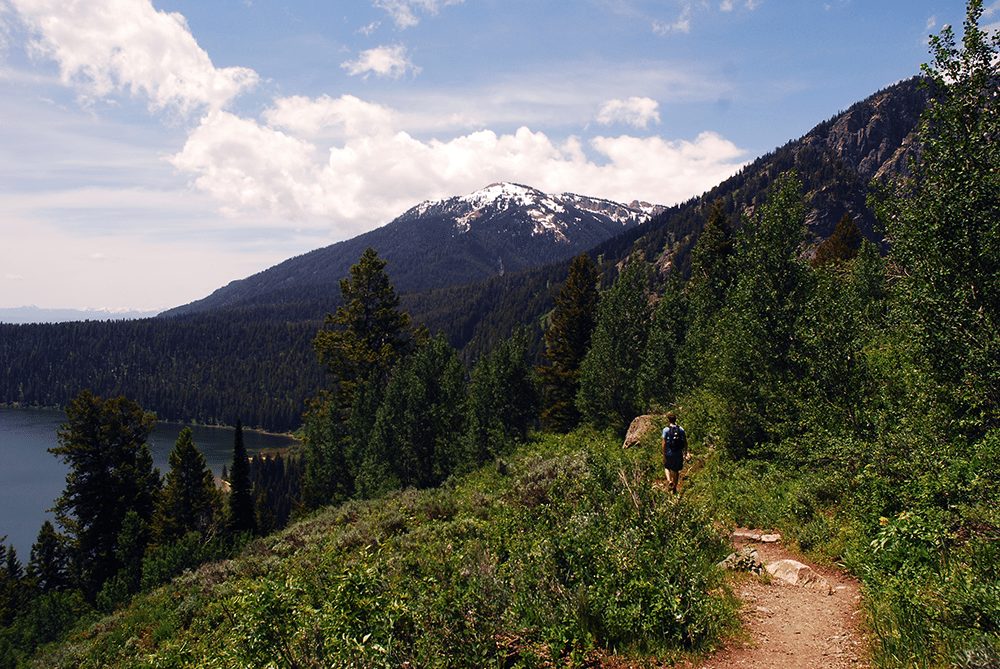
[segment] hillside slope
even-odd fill
[[[623,451],[616,442],[580,434],[530,444],[501,467],[490,466],[439,490],[399,492],[383,499],[326,509],[280,533],[256,541],[237,559],[205,566],[135,600],[126,609],[75,632],[66,643],[45,649],[32,661],[34,667],[191,667],[582,666],[611,654],[664,657],[685,649],[709,649],[735,622],[735,609],[716,564],[727,552],[727,542],[698,507],[668,497],[651,485],[657,469],[649,456],[655,449]]]

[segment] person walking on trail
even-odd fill
[[[663,464],[669,489],[672,493],[677,494],[680,477],[684,462],[690,458],[687,448],[687,440],[685,430],[678,425],[675,413],[669,412],[666,417],[669,425],[662,430],[662,444]]]

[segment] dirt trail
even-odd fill
[[[861,618],[859,585],[855,580],[838,571],[810,564],[814,571],[825,577],[832,587],[832,594],[827,590],[788,585],[775,578],[769,584],[751,576],[738,586],[736,591],[742,601],[745,636],[731,640],[726,647],[690,669],[808,669],[818,668],[849,669],[867,669],[870,665],[867,658],[866,648],[858,629]],[[765,565],[778,560],[792,559],[804,562],[800,556],[793,555],[779,543],[756,543],[736,533],[733,544],[737,550],[748,545],[757,549],[760,559]]]

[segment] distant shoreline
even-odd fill
[[[205,423],[195,420],[186,420],[163,419],[157,418],[157,423],[218,429],[235,429],[235,425]],[[44,405],[28,404],[17,402],[0,402],[0,409],[39,410],[64,411],[64,407],[53,405]],[[297,444],[302,444],[301,439],[292,432],[276,432],[264,429],[244,426],[245,431],[271,436],[288,438]]]

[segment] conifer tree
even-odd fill
[[[857,254],[863,240],[860,230],[854,220],[849,213],[845,213],[836,225],[831,235],[818,246],[812,261],[814,268],[831,263],[847,261],[853,259]]]
[[[410,356],[400,362],[390,378],[383,401],[379,409],[359,478],[359,491],[366,496],[373,496],[401,486],[427,487],[439,484],[454,471],[461,456],[459,449],[463,437],[465,391],[463,367],[456,353],[443,337],[438,336],[421,346]]]
[[[27,572],[29,578],[38,592],[45,593],[64,590],[70,586],[69,561],[64,538],[59,535],[50,521],[46,520],[42,525],[37,538],[31,549]]]
[[[502,455],[517,442],[525,440],[537,413],[539,398],[537,383],[527,357],[527,337],[523,331],[518,331],[477,363],[473,369],[468,395],[465,451],[461,468],[471,468]]]
[[[576,400],[578,410],[587,422],[600,429],[611,428],[623,432],[639,411],[638,373],[649,330],[650,308],[647,294],[648,266],[640,260],[629,260],[612,287],[601,296],[591,347],[580,366],[580,386]]]
[[[687,329],[687,299],[679,280],[674,276],[667,283],[653,314],[651,326],[640,365],[637,382],[640,408],[647,409],[655,407],[664,409],[676,399],[678,375],[677,363],[679,351]]]
[[[709,366],[709,355],[717,329],[718,320],[732,283],[733,234],[722,200],[717,200],[712,206],[705,225],[692,252],[690,278],[686,286],[689,322],[684,340],[677,357],[679,391],[689,390],[702,384]]]
[[[589,348],[596,317],[596,311],[599,295],[597,287],[598,270],[588,254],[581,254],[572,260],[567,278],[555,300],[555,304],[545,334],[545,354],[548,364],[541,366],[539,372],[544,394],[544,404],[541,416],[544,425],[554,430],[565,431],[573,428],[579,421],[580,416],[574,401],[579,388],[579,367]]]
[[[9,546],[3,543],[8,538],[4,535],[0,540],[0,626],[8,626],[20,611],[25,602],[25,590],[22,581],[23,571],[13,546]]]
[[[65,488],[55,505],[56,519],[70,538],[75,572],[79,575],[81,588],[89,598],[93,598],[104,582],[122,566],[115,552],[126,514],[133,512],[145,523],[151,518],[159,485],[159,478],[152,465],[152,457],[146,443],[155,423],[155,416],[124,397],[104,399],[84,390],[66,408],[67,421],[58,432],[59,445],[49,451],[63,459],[69,468]]]
[[[234,439],[233,459],[230,468],[230,492],[228,500],[228,527],[231,533],[235,534],[246,533],[255,533],[256,527],[254,509],[254,499],[252,493],[247,452],[244,444],[242,423],[238,420],[235,428]]]
[[[313,344],[319,360],[329,372],[332,389],[312,401],[305,420],[305,469],[303,485],[303,503],[309,508],[340,500],[353,493],[355,476],[361,461],[389,373],[399,358],[410,352],[415,343],[408,314],[399,310],[399,299],[385,271],[385,262],[370,247],[351,268],[349,276],[339,283],[344,304],[325,320],[327,326],[317,334]]]
[[[185,427],[180,433],[169,455],[169,469],[158,503],[152,526],[154,542],[165,544],[177,540],[189,531],[206,532],[212,525],[216,511],[216,493],[213,476],[206,464],[204,456],[194,444],[192,429]]]

